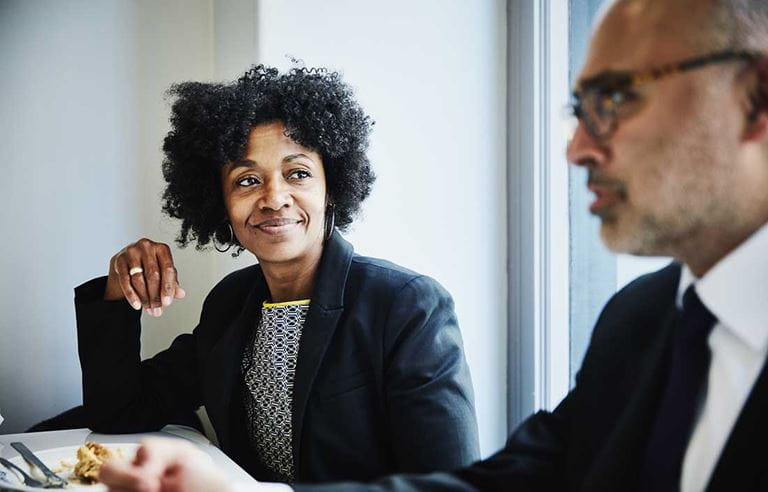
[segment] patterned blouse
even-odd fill
[[[261,461],[283,481],[291,482],[295,479],[292,449],[292,404],[294,377],[302,329],[309,309],[309,299],[282,303],[264,303],[260,320],[242,362],[242,371],[247,389],[245,398],[250,441]]]

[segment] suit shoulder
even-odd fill
[[[678,287],[681,269],[680,264],[672,263],[657,271],[643,275],[632,281],[616,293],[609,301],[605,308],[615,307],[625,310],[629,309],[634,311],[641,310],[652,310],[664,302],[674,300]]]
[[[624,338],[636,330],[640,330],[646,339],[674,305],[681,269],[679,264],[673,263],[659,270],[639,277],[612,296],[603,309],[595,326],[592,343],[610,340],[614,340],[618,337]]]
[[[444,288],[434,279],[426,275],[421,274],[387,260],[363,256],[354,255],[350,271],[350,276],[353,283],[364,283],[370,287],[375,287],[398,291],[409,288],[419,291],[424,290],[434,290],[445,292]]]
[[[350,269],[350,273],[355,276],[362,276],[380,283],[399,284],[404,284],[421,275],[411,270],[384,259],[355,255],[352,260]]]
[[[599,386],[604,385],[610,380],[623,377],[627,374],[635,374],[648,350],[653,347],[656,339],[674,308],[680,273],[680,265],[673,263],[658,271],[641,276],[616,293],[604,307],[595,325],[581,368],[577,377],[577,386],[588,380]]]

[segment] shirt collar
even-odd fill
[[[768,347],[768,225],[764,225],[745,241],[722,259],[700,279],[691,272],[687,265],[683,265],[676,299],[678,307],[682,307],[682,295],[691,284],[695,284],[697,293],[702,302],[717,318],[720,324],[731,331],[742,341],[756,351],[765,351]]]

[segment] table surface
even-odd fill
[[[27,445],[33,452],[48,449],[69,446],[79,446],[88,441],[92,441],[104,443],[137,443],[147,437],[162,437],[188,440],[210,456],[214,462],[222,468],[234,482],[249,482],[254,481],[252,477],[214,445],[203,435],[196,430],[185,426],[169,425],[157,432],[134,434],[103,434],[95,433],[88,429],[81,429],[0,435],[0,457],[11,458],[19,455],[10,445],[11,442],[20,441]]]

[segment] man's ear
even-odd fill
[[[762,57],[753,64],[755,78],[749,89],[749,104],[747,116],[747,123],[743,137],[744,141],[756,141],[768,137],[768,57]]]
[[[756,115],[749,124],[743,137],[743,142],[755,142],[764,139],[768,134],[768,113],[763,111]]]

